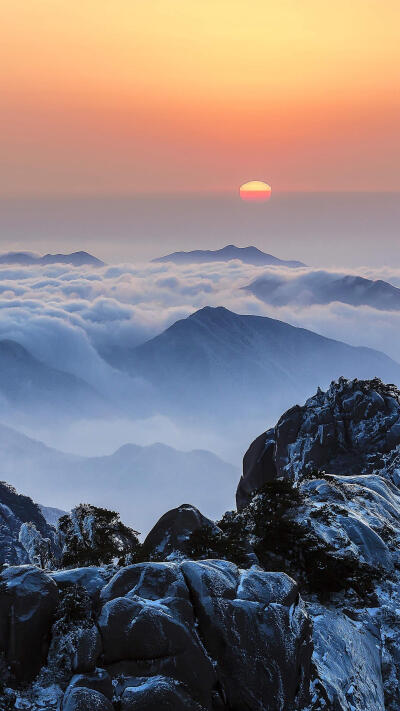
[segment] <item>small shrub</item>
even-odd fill
[[[67,586],[62,590],[55,616],[55,623],[57,631],[64,633],[72,626],[89,627],[93,625],[93,617],[91,600],[86,590],[83,586],[76,584],[72,584]]]
[[[220,557],[219,553],[221,534],[212,525],[208,525],[199,528],[191,533],[185,546],[185,552],[190,558],[195,560],[209,558],[217,556]]]

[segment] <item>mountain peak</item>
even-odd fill
[[[225,307],[221,306],[214,307],[210,306],[205,306],[191,314],[190,314],[188,318],[195,319],[209,318],[215,315],[226,316],[230,316],[234,317],[239,315],[234,313]]]
[[[255,246],[240,247],[230,244],[220,249],[214,250],[195,250],[186,252],[182,251],[176,252],[151,260],[155,262],[194,263],[203,263],[219,261],[224,262],[230,261],[235,259],[247,264],[264,266],[273,265],[285,266],[292,268],[305,266],[302,262],[298,261],[280,259],[270,254],[263,252]]]

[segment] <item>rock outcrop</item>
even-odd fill
[[[320,390],[301,407],[297,405],[282,415],[275,427],[262,434],[253,442],[244,458],[243,474],[237,490],[237,504],[239,509],[247,504],[257,489],[267,482],[281,477],[296,480],[313,471],[322,471],[343,476],[372,474],[377,471],[383,471],[385,477],[398,486],[400,482],[400,391],[393,385],[385,385],[378,379],[349,381],[342,377],[325,392]]]
[[[24,708],[31,711],[162,711],[399,711],[400,703],[400,391],[379,381],[341,381],[285,413],[273,428],[256,439],[244,457],[244,473],[238,487],[238,512],[230,511],[216,525],[188,504],[171,510],[160,519],[137,554],[157,559],[117,568],[113,564],[45,572],[32,565],[8,565],[40,550],[41,537],[47,530],[40,519],[30,521],[29,516],[37,516],[37,508],[27,499],[25,513],[17,493],[6,487],[9,523],[0,530],[0,545],[5,542],[0,579],[0,709]],[[210,559],[210,551],[218,551],[218,558]],[[15,533],[22,521],[20,541]]]
[[[50,630],[58,600],[58,590],[53,580],[42,571],[33,566],[12,566],[5,569],[0,576],[0,618],[1,622],[0,643],[0,651],[3,655],[13,674],[19,681],[30,681],[39,671],[47,657]]]
[[[144,542],[144,548],[148,553],[165,558],[169,556],[183,555],[185,557],[187,554],[187,543],[192,533],[208,527],[214,531],[219,531],[215,523],[206,517],[195,507],[187,504],[184,504],[167,512],[158,520],[147,536]]]
[[[314,653],[313,709],[396,711],[400,708],[400,574],[400,488],[400,393],[394,385],[384,385],[380,380],[364,381],[340,379],[325,392],[319,391],[301,407],[297,406],[287,411],[276,425],[255,440],[244,457],[244,470],[237,492],[238,515],[248,521],[261,502],[281,501],[279,512],[281,528],[273,543],[265,537],[258,548],[265,566],[276,564],[287,570],[299,581],[313,625]]]
[[[38,541],[46,541],[45,547],[55,552],[56,547],[54,534],[54,530],[48,525],[39,508],[30,498],[19,493],[10,485],[4,482],[0,482],[0,565],[16,565],[34,562],[30,556],[31,548],[30,543],[34,537]],[[32,535],[26,530],[22,540],[19,538],[22,524],[30,526]]]
[[[310,622],[295,582],[284,574],[269,573],[254,569],[242,571],[229,561],[215,561],[135,564],[119,570],[101,589],[97,598],[93,599],[93,579],[99,580],[97,569],[92,576],[71,570],[70,588],[66,587],[68,572],[50,575],[29,566],[7,568],[1,575],[2,633],[0,639],[0,651],[18,673],[18,679],[29,682],[42,664],[46,664],[35,684],[18,690],[19,707],[37,711],[50,683],[53,687],[53,701],[47,701],[46,709],[55,709],[60,702],[63,711],[111,711],[115,709],[151,711],[158,709],[209,711],[244,709],[259,711],[296,711],[306,708],[309,694],[311,653],[311,633]],[[68,645],[71,650],[75,644],[74,664],[66,663]],[[83,643],[81,631],[86,631],[89,636]],[[65,604],[66,591],[74,596]]]

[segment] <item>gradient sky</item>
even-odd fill
[[[247,179],[265,179],[276,190],[400,190],[400,79],[400,0],[253,0],[0,0],[0,195],[158,192],[232,190]]]

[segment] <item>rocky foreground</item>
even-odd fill
[[[66,560],[61,534],[46,524],[34,504],[4,485],[0,492],[0,551],[4,564],[0,573],[0,711],[17,708],[71,711],[149,711],[185,709],[199,711],[396,711],[400,708],[400,560],[400,392],[393,386],[374,381],[341,380],[283,415],[275,427],[257,438],[247,451],[237,493],[237,510],[212,523],[188,504],[163,515],[142,546],[118,563],[58,569]],[[73,530],[83,520],[81,538],[90,523],[87,509],[84,518],[72,517],[62,530]]]

